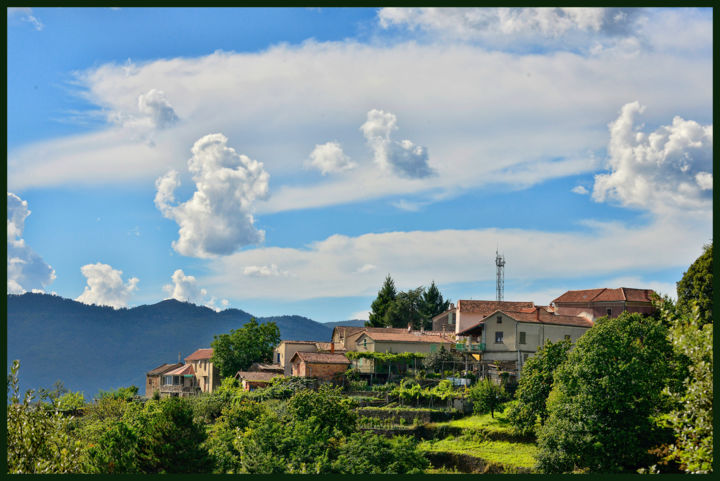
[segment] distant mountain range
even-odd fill
[[[161,364],[175,362],[201,347],[210,347],[213,336],[226,333],[238,328],[254,316],[240,309],[228,309],[220,312],[201,306],[172,300],[126,309],[86,305],[73,300],[46,294],[27,293],[22,295],[7,295],[8,366],[14,359],[20,359],[20,380],[22,389],[50,388],[59,379],[71,391],[84,391],[87,400],[101,390],[107,390],[135,384],[144,393],[145,373]],[[322,323],[297,315],[257,318],[259,322],[276,322],[283,340],[306,340],[329,341],[334,327],[341,325],[363,325],[364,321],[357,320]]]

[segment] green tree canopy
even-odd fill
[[[445,300],[433,280],[429,288],[423,292],[420,308],[420,311],[423,317],[423,325],[425,329],[430,330],[432,329],[432,318],[437,315],[449,309],[450,299]]]
[[[393,279],[392,279],[388,273],[381,288],[378,293],[377,298],[371,303],[371,311],[369,315],[369,319],[366,323],[366,326],[371,327],[385,327],[385,315],[389,307],[396,300],[397,293]]]
[[[494,411],[499,409],[502,404],[508,400],[508,398],[503,388],[498,384],[489,379],[484,379],[469,389],[468,394],[469,398],[473,401],[473,409],[476,414],[483,414],[489,412],[494,419]]]
[[[239,329],[231,330],[230,334],[223,334],[215,336],[211,344],[213,351],[212,361],[217,368],[221,377],[227,377],[234,376],[237,371],[247,369],[253,362],[271,362],[273,350],[280,340],[280,333],[277,325],[273,322],[258,324],[257,319],[253,318]]]
[[[691,265],[677,284],[677,307],[688,314],[692,314],[693,303],[695,303],[699,312],[699,319],[704,323],[712,322],[712,315],[713,295],[712,284],[713,280],[712,265],[712,256],[713,244],[705,245],[703,254]]]
[[[384,318],[384,325],[396,328],[405,328],[409,325],[414,329],[419,329],[423,322],[423,315],[421,311],[422,302],[423,288],[418,288],[398,293],[395,300],[388,306]]]
[[[535,427],[537,423],[543,424],[548,416],[546,404],[552,386],[554,373],[561,364],[566,361],[571,345],[569,340],[564,340],[554,343],[548,340],[537,352],[533,357],[529,358],[523,366],[522,373],[515,396],[515,400],[509,409],[508,418],[518,431],[526,435],[535,433]]]
[[[613,472],[634,471],[639,467],[649,465],[648,449],[658,443],[658,430],[653,419],[663,405],[661,393],[671,375],[672,347],[667,337],[667,329],[660,320],[631,313],[625,312],[615,319],[602,318],[579,339],[565,362],[556,371],[552,390],[547,402],[548,420],[540,429],[538,440],[538,459],[540,468],[546,472],[571,472],[577,470],[588,470],[592,472]]]

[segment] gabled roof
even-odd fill
[[[280,373],[284,372],[284,368],[280,364],[258,363],[256,362],[251,365],[246,372],[267,372]]]
[[[165,373],[164,375],[168,375],[179,376],[183,375],[187,376],[194,375],[195,372],[191,364],[185,364],[175,369]]]
[[[182,363],[166,363],[146,373],[150,376],[163,374],[166,372],[177,368],[183,365]]]
[[[560,325],[589,328],[593,326],[593,322],[585,317],[564,315],[558,315],[543,306],[536,306],[532,309],[524,308],[516,311],[506,310],[497,310],[485,316],[482,320],[458,333],[459,336],[468,335],[482,325],[489,319],[500,313],[505,315],[519,322],[555,325]]]
[[[341,344],[335,343],[335,345],[331,346],[332,342],[315,342],[318,351],[331,351],[331,347],[335,352],[346,352],[346,349],[343,348]]]
[[[452,339],[450,334],[445,333],[445,336],[433,332],[429,334],[425,332],[415,331],[399,330],[402,332],[385,332],[381,330],[377,331],[370,331],[362,333],[374,341],[391,342],[416,343],[453,343],[455,339]]]
[[[342,353],[326,353],[304,352],[298,351],[292,356],[291,363],[297,358],[301,361],[319,364],[350,364],[350,362],[346,356]]]
[[[211,358],[213,354],[213,348],[202,348],[197,350],[187,357],[186,356],[185,361],[202,360]]]
[[[273,378],[277,376],[281,376],[280,374],[273,372],[244,371],[238,371],[235,376],[236,379],[251,381],[255,381],[270,382]]]
[[[497,310],[509,310],[516,311],[525,308],[534,308],[534,302],[500,301],[466,300],[459,300],[457,303],[457,308],[462,313],[478,313],[485,316]]]
[[[567,291],[559,297],[553,300],[553,303],[580,303],[603,302],[616,302],[620,301],[643,302],[650,303],[655,291],[648,289],[641,289],[620,287],[616,289],[603,288],[569,291]]]

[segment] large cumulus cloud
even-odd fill
[[[28,203],[13,193],[7,193],[7,244],[8,248],[7,261],[7,273],[8,293],[21,294],[29,290],[43,289],[55,279],[55,270],[49,265],[35,252],[28,246],[22,237],[25,221],[31,213],[28,207]]]
[[[611,199],[625,206],[647,209],[657,213],[667,213],[673,211],[708,211],[712,206],[712,178],[713,142],[712,125],[701,125],[694,121],[675,116],[670,125],[661,126],[649,133],[643,133],[635,123],[636,117],[646,109],[637,101],[624,104],[617,119],[610,124],[610,134],[608,167],[611,172],[596,175],[592,198],[599,202]]]
[[[192,147],[192,157],[188,162],[188,169],[197,188],[190,200],[179,204],[175,203],[174,190],[180,184],[178,172],[172,170],[156,180],[155,204],[164,216],[177,222],[179,226],[179,239],[172,243],[174,249],[182,255],[203,258],[230,254],[242,246],[259,243],[264,240],[264,231],[255,228],[252,213],[255,201],[267,199],[269,195],[269,175],[264,169],[262,163],[238,153],[231,147],[226,146],[228,139],[220,133],[203,136]]]
[[[324,175],[331,173],[337,173],[354,169],[356,165],[343,151],[340,143],[334,141],[316,145],[310,155],[308,165],[319,170]]]
[[[81,272],[87,278],[87,283],[82,294],[75,300],[87,304],[92,304],[117,308],[126,307],[131,294],[137,289],[138,278],[132,277],[124,284],[122,277],[122,271],[113,269],[110,265],[99,263],[93,264],[88,264],[81,267]]]
[[[374,153],[374,160],[384,171],[391,171],[401,176],[409,178],[421,178],[430,176],[435,173],[428,164],[428,156],[427,149],[408,140],[396,141],[391,139],[392,132],[398,129],[397,118],[394,114],[376,109],[368,111],[366,122],[360,128]]]
[[[170,296],[170,298],[183,302],[187,302],[204,305],[215,310],[220,310],[215,305],[217,298],[208,296],[207,290],[200,287],[195,276],[190,275],[186,275],[182,269],[176,269],[171,278],[173,283],[164,286],[163,288]],[[228,305],[228,301],[224,298],[220,304],[225,307]]]

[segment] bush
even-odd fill
[[[490,411],[492,419],[494,417],[494,411],[499,410],[503,403],[508,400],[507,395],[502,387],[489,379],[485,379],[469,389],[468,390],[468,396],[473,402],[473,409],[475,414],[484,414]]]
[[[401,436],[390,439],[367,432],[351,434],[340,447],[338,457],[332,464],[332,471],[343,474],[414,474],[421,473],[429,466],[429,462],[417,448],[417,444],[414,439],[406,436]]]

